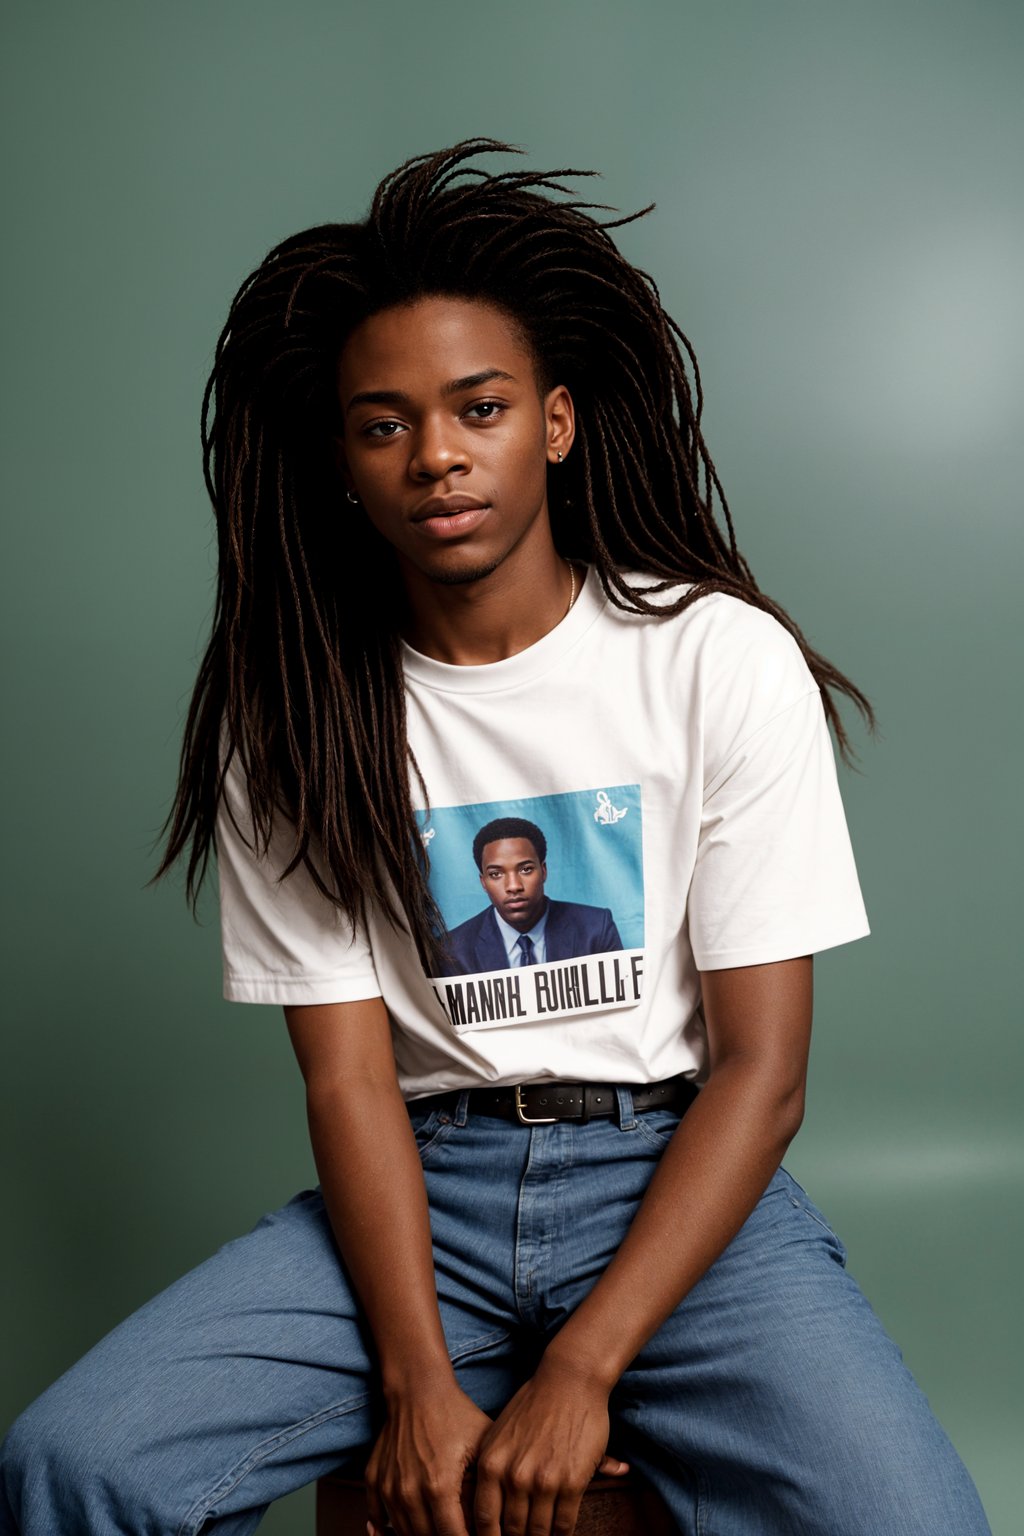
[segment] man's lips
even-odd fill
[[[489,505],[479,499],[463,493],[457,493],[447,496],[434,496],[425,501],[413,514],[410,520],[415,523],[436,518],[450,519],[454,514],[476,510],[484,510]]]
[[[488,516],[490,509],[487,505],[476,503],[466,508],[452,508],[442,512],[419,514],[412,519],[412,525],[418,532],[435,539],[444,539],[457,537],[472,531]]]

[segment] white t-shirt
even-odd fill
[[[391,1019],[400,1084],[406,1099],[445,1089],[546,1080],[648,1082],[686,1072],[702,1083],[707,1073],[707,1039],[700,1004],[700,971],[778,961],[830,948],[868,933],[820,693],[793,638],[772,616],[728,595],[712,593],[669,619],[622,612],[608,601],[592,569],[567,617],[527,650],[495,663],[467,667],[442,663],[404,646],[409,739],[428,788],[431,814],[417,813],[430,864],[430,884],[452,936],[452,956],[441,977],[426,977],[408,932],[396,932],[374,903],[354,938],[347,918],[320,896],[302,866],[279,885],[274,877],[292,853],[292,828],[279,817],[267,859],[257,860],[222,808],[217,829],[225,998],[243,1002],[314,1005],[383,996]],[[248,809],[237,755],[226,780],[226,795],[239,825],[248,833]],[[627,572],[633,586],[653,581]]]

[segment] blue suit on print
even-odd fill
[[[624,947],[610,910],[589,905],[548,899],[544,937],[546,963],[585,955],[619,951]],[[452,959],[440,974],[451,976],[509,969],[510,963],[493,905],[450,930]]]

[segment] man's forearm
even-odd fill
[[[311,1140],[325,1202],[335,1237],[368,1320],[377,1348],[385,1396],[403,1391],[408,1384],[453,1380],[437,1303],[428,1205],[422,1170],[408,1114],[398,1088],[376,1080],[357,1078],[307,1086],[307,1106]]]
[[[753,1064],[739,1059],[722,1065],[709,1080],[669,1142],[625,1238],[605,1272],[549,1346],[544,1358],[549,1364],[591,1377],[610,1389],[652,1335],[733,1238],[764,1192],[800,1122],[800,1097],[780,1090]]]

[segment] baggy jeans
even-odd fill
[[[383,1420],[370,1336],[332,1237],[321,1194],[316,1188],[297,1195],[120,1323],[23,1413],[8,1433],[0,1461],[0,1532],[36,1536],[242,1536],[256,1529],[269,1503],[341,1464],[360,1473]],[[977,1536],[990,1531],[971,1479],[909,1371],[849,1272],[843,1244],[798,1183],[781,1167],[737,1236],[631,1363],[611,1395],[611,1449],[659,1488],[683,1536]],[[468,1113],[465,1092],[453,1114],[410,1108],[428,1191],[439,1302],[448,1349],[460,1386],[493,1417],[530,1373],[544,1346],[594,1285],[618,1247],[679,1117],[664,1110],[634,1114],[630,1091],[618,1090],[618,1117],[531,1127]]]

